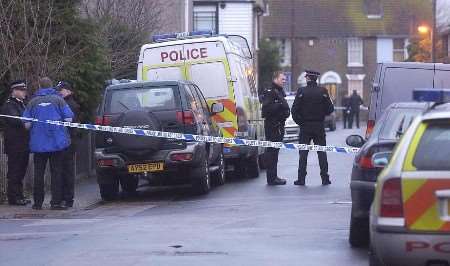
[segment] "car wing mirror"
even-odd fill
[[[213,103],[211,106],[211,111],[212,115],[214,115],[220,113],[224,111],[224,107],[222,103]]]
[[[362,147],[365,143],[366,142],[364,138],[362,136],[356,135],[349,135],[346,140],[346,144],[349,146],[358,148]]]
[[[382,168],[386,167],[389,163],[392,156],[392,152],[378,152],[380,153],[375,153],[372,157],[372,164],[377,168]]]

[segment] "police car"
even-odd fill
[[[397,266],[450,266],[450,90],[435,90],[417,90],[413,92],[415,100],[431,102],[437,102],[433,106],[415,119],[400,141],[393,153],[387,152],[375,153],[372,158],[373,164],[378,167],[385,167],[378,178],[374,202],[371,209],[370,226],[371,242],[370,265],[375,266],[382,265]]]

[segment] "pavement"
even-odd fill
[[[193,196],[188,188],[153,188],[143,187],[139,189],[139,197],[103,204],[99,198],[97,186],[93,180],[86,181],[78,185],[76,207],[68,211],[55,211],[45,210],[38,212],[31,210],[29,206],[17,208],[0,204],[0,244],[1,256],[0,265],[241,265],[356,265],[368,265],[367,249],[352,249],[347,242],[351,203],[349,185],[353,155],[328,153],[332,186],[321,187],[317,157],[314,152],[309,153],[307,187],[298,187],[293,185],[297,175],[298,152],[285,150],[280,153],[279,174],[288,179],[288,185],[276,187],[267,186],[264,171],[257,179],[246,179],[231,177],[224,186],[216,187],[206,196]],[[343,130],[339,126],[337,131],[327,133],[329,145],[345,145],[345,138],[351,134],[364,134],[364,129]],[[31,217],[23,214],[36,214]]]

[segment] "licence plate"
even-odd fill
[[[154,172],[163,171],[164,169],[164,164],[163,162],[160,162],[156,163],[152,163],[140,164],[128,165],[128,172],[131,173],[135,173]]]

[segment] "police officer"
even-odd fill
[[[351,109],[350,106],[350,99],[348,96],[344,96],[342,100],[342,104],[343,110],[342,109],[343,119],[344,128],[345,130],[348,126],[349,128],[350,122],[349,124],[350,118]]]
[[[25,199],[23,193],[23,180],[27,169],[29,158],[29,134],[25,127],[24,123],[20,119],[6,118],[5,121],[5,151],[8,156],[8,169],[7,178],[8,182],[7,191],[8,203],[11,205],[26,205],[32,201]],[[13,116],[22,116],[25,109],[25,101],[27,94],[27,87],[25,81],[19,80],[11,83],[10,88],[12,93],[3,106],[2,111],[3,114]]]
[[[353,92],[349,100],[350,107],[351,113],[350,111],[349,126],[350,130],[353,126],[353,121],[356,121],[357,128],[359,128],[359,122],[360,107],[363,103],[363,101],[359,94],[358,94],[356,90],[353,90]]]
[[[74,128],[68,128],[71,140],[70,145],[67,149],[63,151],[62,170],[62,180],[64,206],[68,207],[73,207],[74,197],[75,167],[75,150],[77,139],[77,130]],[[79,122],[78,118],[79,114],[80,108],[79,104],[74,99],[72,86],[67,82],[61,81],[57,84],[56,89],[59,93],[64,99],[70,108],[74,115],[73,122]]]
[[[282,142],[284,135],[285,120],[289,117],[290,113],[289,105],[285,99],[285,94],[283,88],[283,86],[286,81],[286,77],[282,71],[276,71],[273,75],[273,79],[272,86],[269,88],[264,90],[262,100],[262,115],[265,120],[265,135],[267,140],[275,142]],[[278,154],[280,149],[274,148],[267,148],[265,158],[267,166],[267,181],[268,185],[286,185],[286,180],[278,177],[277,172]]]
[[[320,74],[319,72],[306,70],[306,76],[307,86],[298,89],[297,94],[292,107],[292,116],[294,120],[300,127],[299,144],[310,144],[312,139],[315,145],[326,145],[324,122],[325,117],[334,111],[334,107],[331,101],[328,93],[326,89],[317,85],[317,79]],[[308,152],[308,151],[300,151],[299,167],[298,172],[298,180],[293,183],[296,185],[305,186],[305,182]],[[328,173],[328,167],[327,156],[325,152],[318,152],[318,156],[320,168],[320,173],[322,180],[322,185],[327,185],[331,184]]]

